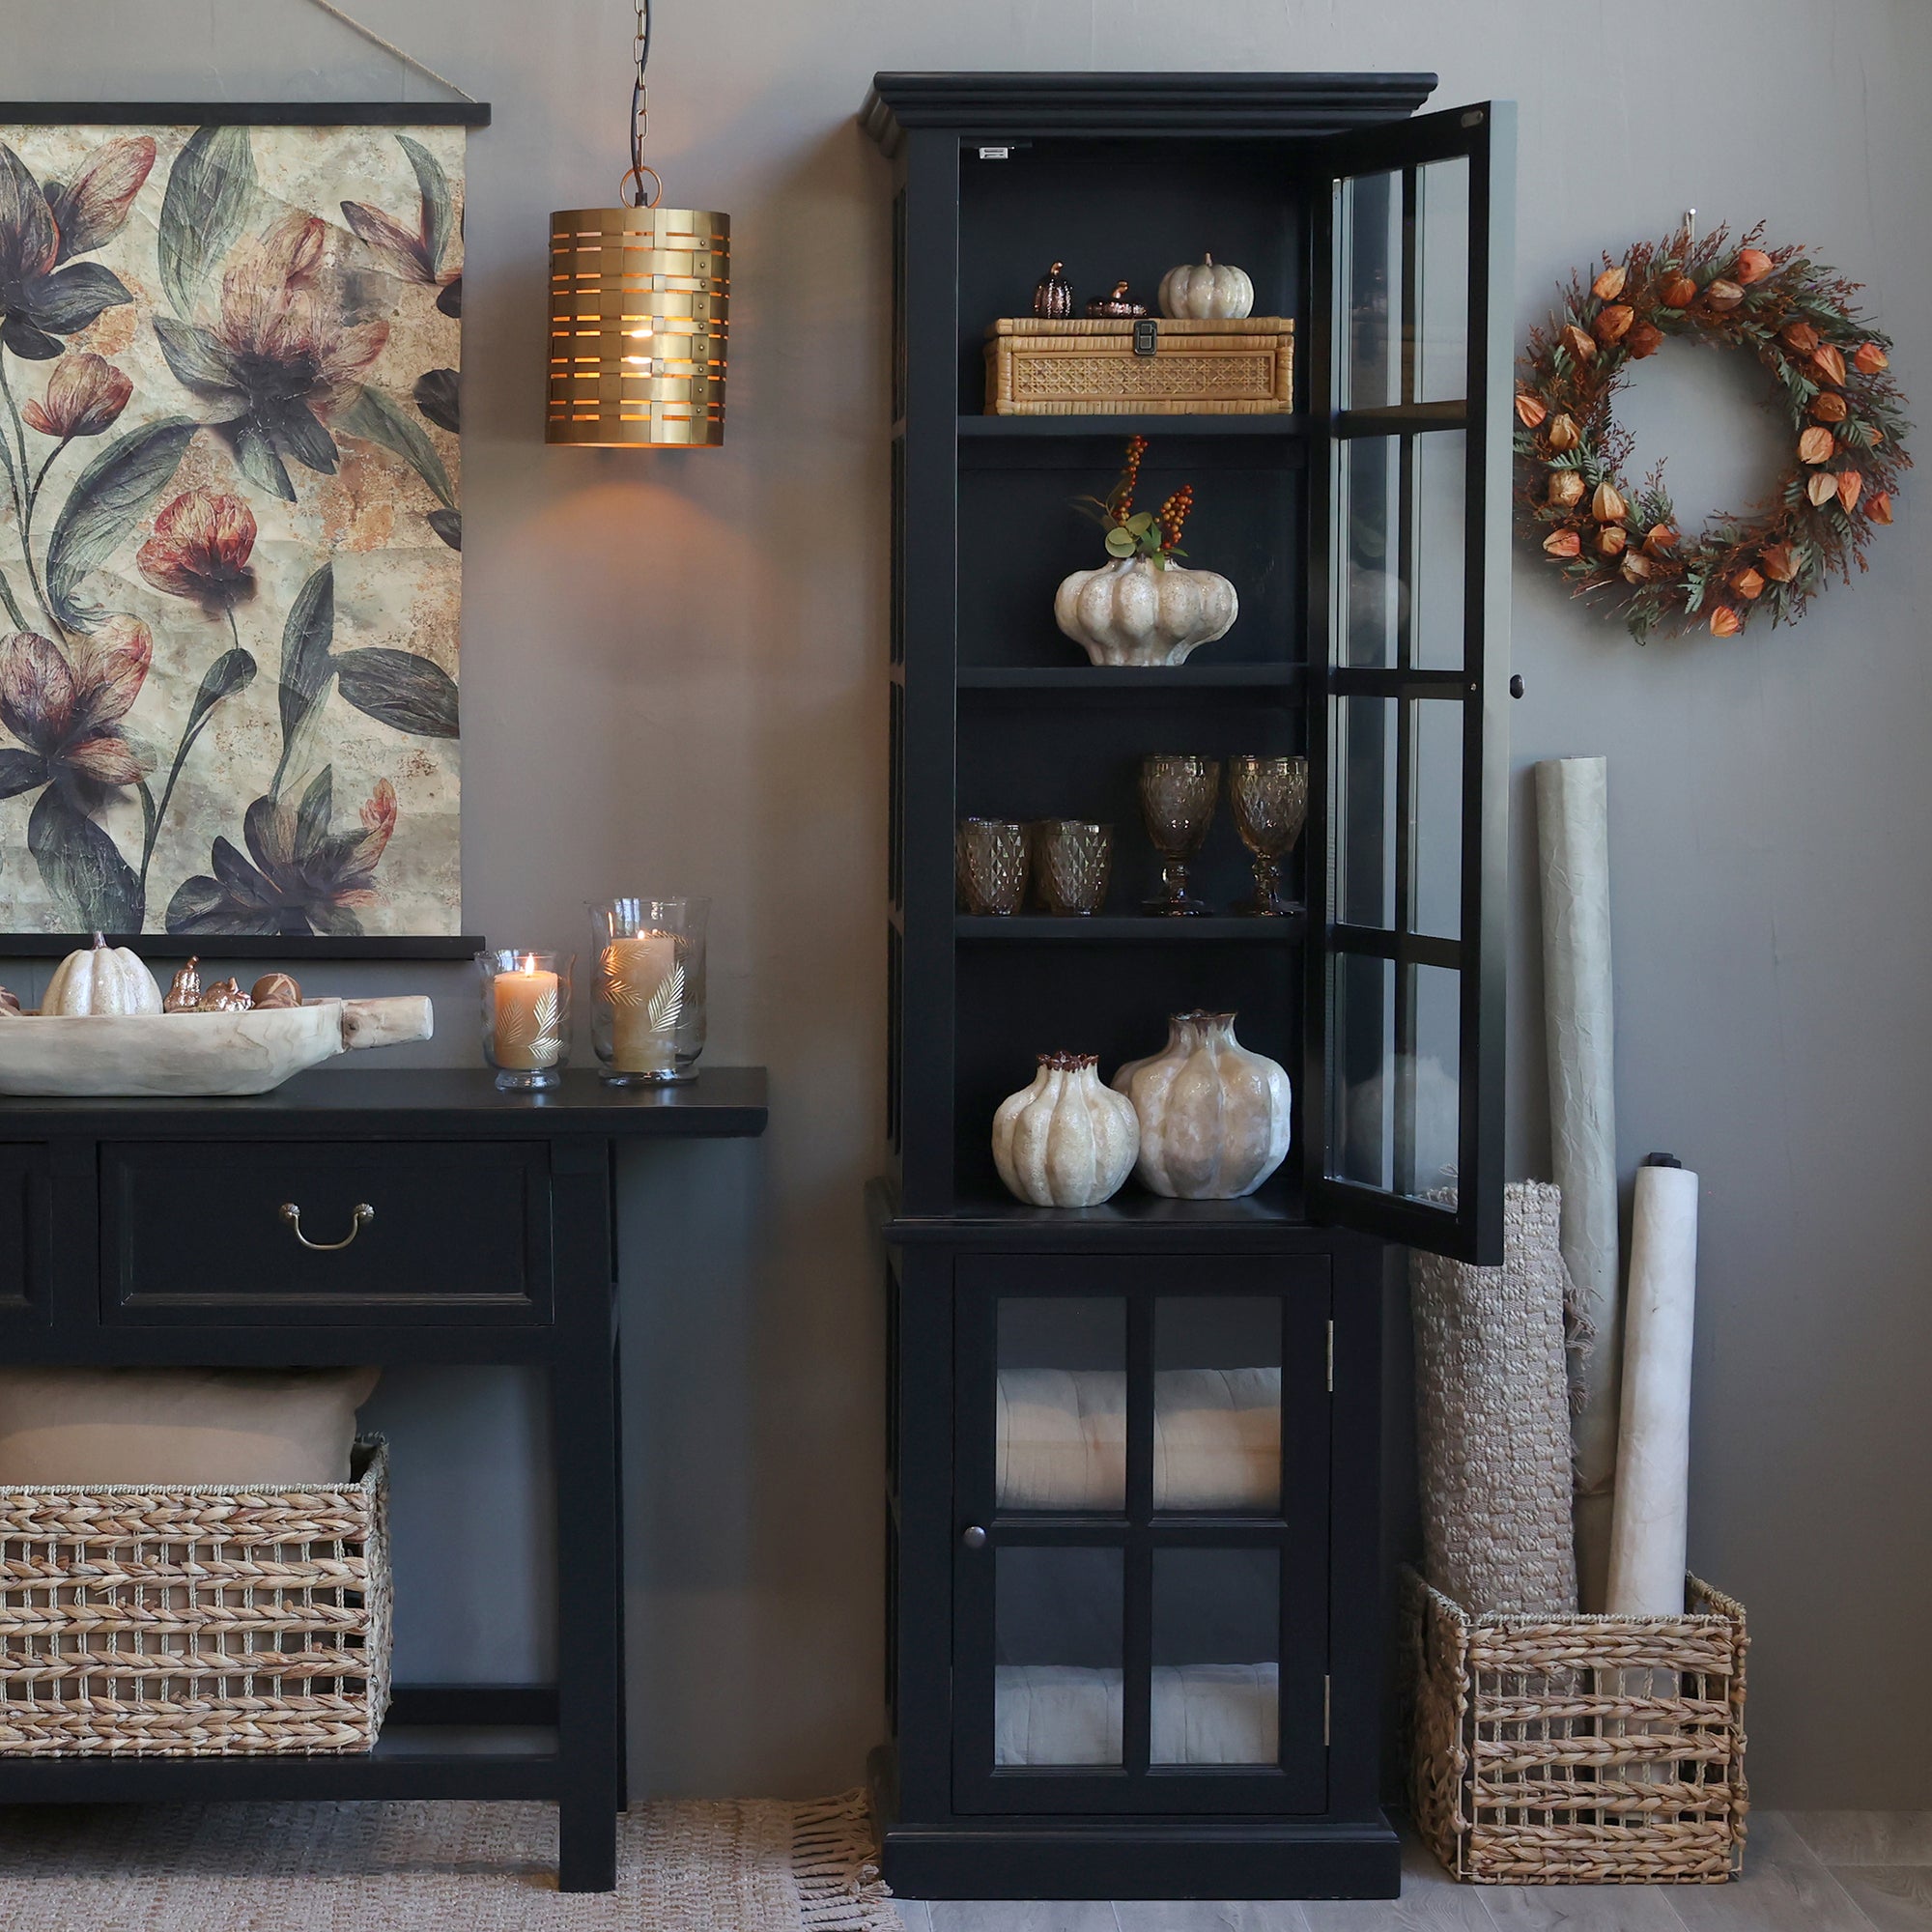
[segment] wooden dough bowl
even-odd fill
[[[0,1020],[0,1094],[106,1097],[249,1095],[268,1092],[294,1075],[345,1051],[429,1039],[433,1032],[433,1008],[428,996],[397,996],[355,1000],[323,999],[289,1008],[225,1012],[123,1015],[27,1015]]]

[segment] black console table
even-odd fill
[[[0,1354],[12,1361],[138,1365],[529,1364],[549,1370],[553,1394],[559,1641],[554,1686],[399,1688],[378,1746],[370,1754],[207,1758],[0,1758],[0,1803],[249,1799],[548,1799],[559,1804],[559,1886],[569,1891],[614,1887],[616,1815],[625,1803],[614,1161],[619,1141],[759,1135],[767,1121],[764,1069],[715,1067],[685,1088],[611,1089],[578,1071],[549,1095],[500,1095],[485,1069],[318,1070],[256,1098],[156,1100],[0,1099]]]

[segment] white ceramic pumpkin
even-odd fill
[[[1094,665],[1159,667],[1180,665],[1193,650],[1225,635],[1238,616],[1238,600],[1233,583],[1213,572],[1160,565],[1146,555],[1114,559],[1095,569],[1075,572],[1061,582],[1055,597],[1055,616],[1061,632],[1084,647]]]
[[[1117,1192],[1133,1167],[1140,1135],[1132,1103],[1099,1083],[1094,1056],[1055,1053],[1040,1056],[1034,1084],[1009,1097],[996,1112],[992,1140],[995,1162],[1004,1184],[1020,1200],[1040,1207],[1080,1208],[1100,1204]]]
[[[128,948],[110,948],[101,934],[96,933],[91,947],[70,953],[53,972],[41,1009],[46,1015],[150,1014],[162,1011],[162,994],[154,976],[137,954]]]
[[[1254,293],[1251,277],[1241,269],[1214,263],[1211,254],[1205,254],[1201,264],[1179,266],[1169,270],[1159,285],[1158,301],[1161,314],[1172,319],[1244,319],[1253,312]]]
[[[1282,1163],[1290,1148],[1292,1089],[1288,1074],[1277,1063],[1241,1046],[1233,1034],[1235,1014],[1193,1011],[1172,1017],[1168,1044],[1159,1054],[1122,1066],[1113,1078],[1113,1088],[1131,1100],[1140,1127],[1138,1177],[1154,1194],[1180,1199],[1234,1199],[1253,1193]]]

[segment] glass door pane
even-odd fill
[[[1001,1512],[1117,1513],[1124,1509],[1126,1478],[1126,1316],[1124,1300],[1116,1296],[1004,1297],[998,1301],[995,1429],[996,1501]]]
[[[1499,702],[1507,663],[1512,131],[1508,110],[1490,103],[1339,137],[1325,147],[1331,189],[1327,228],[1316,241],[1328,348],[1316,355],[1317,535],[1328,566],[1313,575],[1326,605],[1309,613],[1327,701],[1315,741],[1313,831],[1325,839],[1324,866],[1311,867],[1312,995],[1322,1007],[1317,1051],[1321,1131],[1309,1137],[1308,1193],[1317,1214],[1468,1259],[1501,1260],[1501,945],[1505,753]],[[1390,321],[1379,334],[1364,326],[1385,289]]]
[[[1155,1303],[1153,1416],[1154,1424],[1153,1506],[1158,1513],[1278,1514],[1282,1492],[1282,1309],[1275,1297],[1193,1296],[1161,1298]]]
[[[1273,1766],[1279,1758],[1281,1556],[1275,1548],[1156,1548],[1152,1558],[1152,1663],[1151,1762],[1156,1765]]]
[[[995,1765],[1001,1769],[1119,1766],[1122,1763],[1123,1556],[1122,1548],[1019,1546],[1000,1548],[995,1556]]]

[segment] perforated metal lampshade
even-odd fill
[[[633,446],[718,446],[724,436],[729,274],[729,216],[720,213],[657,207],[558,211],[552,215],[550,379],[546,439],[551,443]]]

